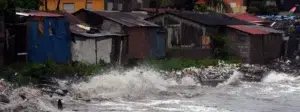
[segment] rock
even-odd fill
[[[10,101],[8,97],[9,96],[3,95],[5,94],[0,94],[0,102],[6,103],[10,103]]]
[[[63,90],[59,89],[54,92],[60,95],[64,95],[65,94]]]
[[[26,100],[26,98],[25,94],[19,94],[20,97],[24,100]]]
[[[4,82],[3,83],[0,79],[0,92],[3,92],[6,88]]]

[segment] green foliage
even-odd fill
[[[209,11],[207,6],[203,4],[196,4],[194,7],[194,11],[199,12],[205,12]]]
[[[292,33],[296,31],[295,26],[292,25],[288,27],[288,33]]]
[[[35,10],[39,9],[39,6],[43,5],[41,1],[42,0],[15,0],[14,3],[17,8],[31,9],[35,9]]]
[[[35,10],[39,9],[39,7],[43,5],[42,1],[40,0],[0,0],[0,10],[3,10],[10,9],[9,5],[10,6],[9,4],[8,6],[9,2],[13,4],[16,8],[31,9]]]
[[[226,12],[228,9],[227,4],[222,0],[208,0],[205,5],[207,6],[212,10],[213,10],[217,12]]]
[[[0,11],[1,11],[7,8],[7,4],[8,4],[6,0],[0,0]]]
[[[77,62],[79,63],[70,63],[62,64],[54,63],[53,61],[49,60],[44,63],[46,64],[27,63],[19,64],[21,63],[10,65],[9,67],[3,68],[0,69],[0,79],[2,78],[10,82],[14,82],[21,85],[36,84],[44,77],[53,77],[60,78],[78,76],[82,77],[87,76],[93,75],[97,73],[102,72],[107,65],[108,64],[101,63],[103,64],[88,64]]]
[[[168,7],[173,5],[172,1],[170,0],[161,0],[160,3],[161,1],[160,6],[161,7]]]
[[[211,37],[213,48],[213,54],[214,58],[219,59],[226,60],[230,58],[230,53],[228,52],[228,48],[226,43],[227,41],[227,37],[217,36],[213,36]]]

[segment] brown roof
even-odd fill
[[[284,33],[281,31],[270,28],[260,26],[254,25],[228,25],[228,27],[244,32],[255,35],[263,35],[271,33]]]
[[[80,10],[74,13],[77,13],[81,11],[84,11],[86,13],[92,13],[105,18],[111,20],[115,22],[123,25],[129,27],[141,26],[142,27],[159,27],[159,25],[157,25],[151,22],[141,19],[140,17],[129,14],[128,13],[128,12],[109,11],[91,11],[83,9]]]
[[[245,21],[244,21],[231,17],[225,15],[220,13],[210,12],[203,13],[201,12],[182,11],[169,11],[166,13],[162,13],[145,19],[147,20],[152,19],[157,17],[160,16],[167,14],[173,15],[181,18],[202,24],[211,26],[224,25],[251,25],[253,24]]]
[[[106,31],[101,31],[98,33],[90,34],[92,33],[87,33],[87,30],[81,28],[76,25],[71,25],[70,28],[70,30],[73,34],[82,36],[87,37],[93,38],[102,37],[112,36],[116,37],[127,36],[124,34],[118,33],[114,33]]]
[[[168,11],[174,11],[177,9],[163,8],[159,8],[158,11],[158,13],[166,13]],[[140,10],[148,12],[155,13],[156,12],[156,8],[141,8]]]

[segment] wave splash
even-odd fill
[[[280,73],[272,71],[270,72],[269,72],[267,76],[263,78],[262,82],[269,83],[279,82],[284,81],[295,81],[299,79],[300,79],[300,76],[293,76],[289,74],[284,73]]]
[[[77,97],[81,97],[97,98],[101,97],[108,98],[142,98],[156,94],[160,93],[162,91],[167,91],[168,87],[177,86],[185,86],[198,85],[193,78],[189,77],[185,77],[183,78],[179,81],[173,78],[165,79],[161,73],[156,71],[152,69],[142,68],[136,68],[124,72],[120,71],[112,71],[105,74],[96,76],[91,78],[89,82],[83,82],[79,84],[75,84],[72,86],[74,90],[77,94]]]

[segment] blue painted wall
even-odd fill
[[[154,28],[156,29],[151,29],[150,35],[151,35],[150,37],[152,42],[151,43],[151,48],[150,53],[152,57],[165,57],[166,55],[166,34],[165,32],[161,32],[159,28]]]
[[[44,34],[40,35],[38,29],[39,21],[37,20],[30,20],[28,23],[29,32],[28,49],[28,57],[29,61],[39,63],[44,63],[46,60],[50,59],[54,61],[55,62],[64,63],[68,62],[71,58],[70,43],[70,37],[68,27],[69,29],[68,23],[65,18],[60,17],[58,18],[53,18],[47,17],[42,20],[43,24],[43,33]],[[52,33],[49,32],[52,31]],[[51,30],[48,29],[50,28]]]

